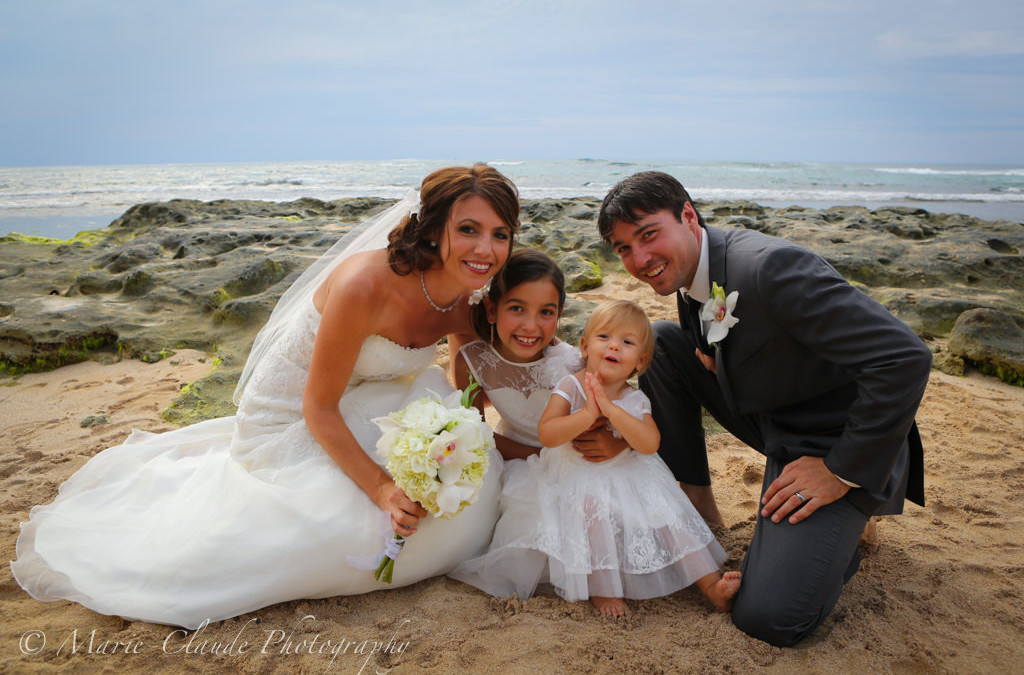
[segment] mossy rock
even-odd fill
[[[950,353],[948,350],[941,350],[933,354],[933,360],[932,365],[933,369],[952,375],[960,377],[964,376],[966,372],[966,365],[963,358]]]
[[[95,270],[84,272],[76,277],[67,294],[68,296],[81,295],[114,294],[121,291],[123,286],[123,280],[117,277],[113,277],[102,271]]]
[[[163,419],[174,424],[185,426],[206,420],[233,415],[238,410],[231,400],[238,376],[238,372],[223,372],[218,370],[209,375],[183,387],[178,397],[161,414]]]
[[[109,333],[90,333],[72,336],[60,343],[35,342],[29,338],[17,339],[16,335],[10,334],[3,336],[0,345],[3,351],[0,355],[0,373],[10,377],[33,372],[43,372],[87,360],[97,352],[107,351],[118,346],[118,335]]]
[[[578,253],[569,253],[558,258],[557,263],[564,273],[566,282],[566,291],[573,293],[585,291],[601,286],[603,282],[603,273],[599,264],[586,259]]]
[[[286,276],[288,272],[284,265],[271,258],[266,258],[246,265],[234,279],[224,285],[224,289],[232,298],[255,295],[274,285]]]
[[[243,326],[247,326],[255,324],[261,324],[270,316],[275,300],[261,296],[253,296],[255,297],[232,299],[225,302],[214,312],[214,320],[219,323]]]
[[[122,289],[122,295],[130,297],[139,297],[145,295],[156,286],[157,282],[155,278],[146,271],[141,269],[135,269],[125,276]]]
[[[1005,313],[990,309],[979,308],[963,312],[957,320],[949,339],[948,348],[950,352],[962,358],[982,372],[1014,385],[1024,386],[1024,316]]]
[[[116,274],[130,270],[149,262],[159,260],[163,254],[160,246],[154,243],[141,243],[120,248],[100,257],[97,263],[99,267],[104,267],[111,273]]]
[[[588,318],[596,306],[594,302],[568,297],[561,317],[558,324],[557,336],[562,340],[572,345],[577,346],[583,333],[583,329]]]
[[[220,307],[225,303],[231,300],[231,296],[225,288],[221,287],[212,291],[202,298],[201,303],[204,308],[208,311],[213,311]]]
[[[857,284],[865,291],[892,313],[903,321],[919,336],[930,337],[948,335],[953,328],[957,319],[963,312],[978,307],[978,300],[954,296],[945,289],[927,289],[923,290],[896,288],[873,289]]]

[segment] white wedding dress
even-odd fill
[[[193,628],[283,601],[360,593],[404,585],[445,573],[486,548],[497,516],[502,457],[492,448],[488,473],[477,501],[451,519],[424,518],[396,561],[392,585],[375,582],[372,572],[350,567],[349,558],[378,555],[392,534],[386,514],[324,453],[307,428],[302,411],[302,399],[320,314],[306,301],[265,348],[248,378],[236,416],[207,421],[160,435],[136,431],[122,444],[99,453],[63,484],[53,504],[34,507],[17,541],[17,560],[10,565],[17,582],[37,600],[72,600],[103,614]],[[442,370],[433,363],[435,348],[408,349],[377,335],[364,341],[351,380],[339,404],[344,419],[367,454],[383,465],[374,448],[380,432],[372,421],[431,391],[443,396],[452,390]]]

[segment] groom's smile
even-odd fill
[[[644,274],[650,279],[653,279],[659,276],[665,269],[667,265],[663,263],[656,265],[653,270],[646,271]]]

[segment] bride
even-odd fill
[[[457,341],[472,334],[468,297],[487,283],[508,258],[520,211],[515,185],[491,166],[439,169],[424,179],[421,189],[344,237],[287,290],[255,343],[236,392],[237,414],[161,434],[135,432],[122,444],[96,455],[64,484],[53,504],[34,507],[20,534],[12,570],[17,582],[38,600],[70,599],[103,614],[193,628],[287,600],[360,593],[389,587],[350,565],[348,559],[374,557],[395,533],[410,537],[395,564],[393,587],[444,573],[486,548],[497,513],[501,457],[492,451],[491,466],[477,502],[449,521],[431,518],[396,485],[373,450],[380,432],[372,421],[431,391],[442,394],[452,390],[441,368],[433,366],[435,342],[447,334]]]

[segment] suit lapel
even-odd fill
[[[694,299],[685,297],[681,291],[677,291],[677,310],[679,314],[681,326],[688,330],[697,348],[704,353],[709,355],[713,354],[713,350],[704,338],[699,316],[700,310],[700,305]]]
[[[729,288],[726,270],[727,246],[726,236],[722,231],[710,228],[705,228],[704,232],[707,237],[709,276],[709,282],[717,283],[728,292]],[[716,374],[718,382],[730,411],[735,415],[737,413],[728,374],[727,358],[728,336],[715,349]]]

